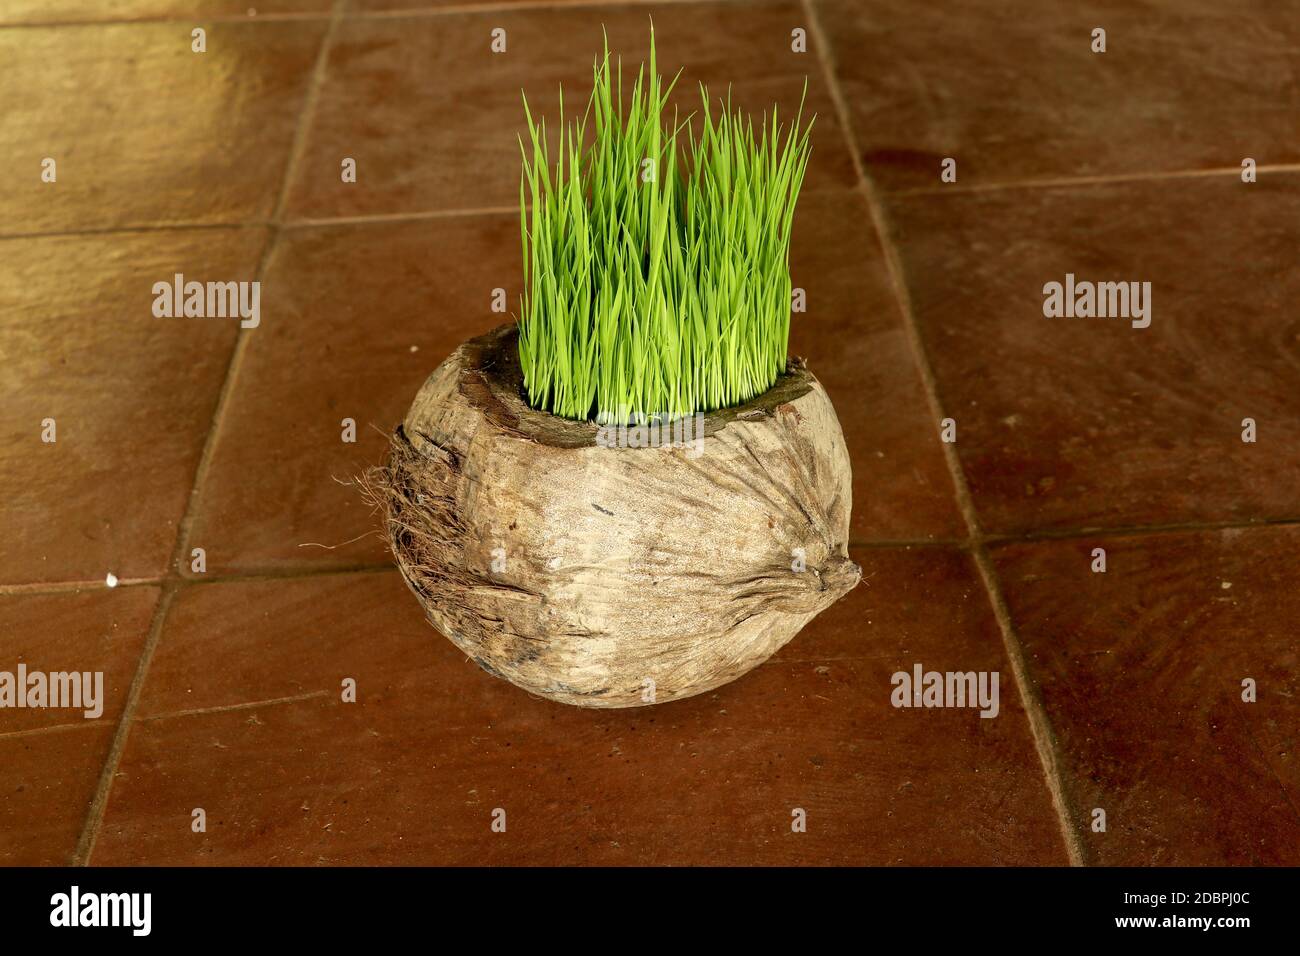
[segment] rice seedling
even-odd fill
[[[702,83],[699,112],[681,118],[668,104],[681,72],[666,84],[658,72],[652,26],[649,63],[641,66],[625,101],[621,60],[612,64],[608,43],[593,64],[593,91],[581,116],[565,123],[562,91],[554,160],[544,118],[536,122],[524,96],[529,143],[520,138],[523,167],[520,188],[524,289],[520,304],[518,344],[525,396],[532,407],[571,419],[622,423],[675,418],[740,404],[768,390],[786,369],[791,299],[789,256],[793,214],[809,157],[812,120],[803,126],[803,101],[789,128],[781,125],[776,107],[756,125],[725,101],[713,105]]]
[[[636,707],[702,694],[755,668],[861,580],[861,570],[847,553],[853,492],[848,448],[827,391],[805,365],[787,363],[791,302],[789,256],[793,213],[810,154],[802,104],[787,128],[774,110],[754,122],[700,88],[700,106],[684,118],[668,108],[681,73],[667,83],[659,76],[652,30],[649,59],[627,90],[607,46],[593,64],[593,93],[579,115],[560,106],[558,131],[534,119],[526,99],[520,229],[526,280],[518,320],[461,344],[427,377],[395,432],[387,461],[366,475],[367,494],[385,513],[385,532],[401,573],[431,623],[485,670],[543,698],[582,707]],[[758,414],[713,428],[711,441],[661,454],[644,452],[654,425],[748,402]],[[611,425],[639,425],[635,441],[601,442]],[[556,417],[602,424],[594,438]]]

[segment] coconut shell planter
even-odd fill
[[[583,707],[630,707],[689,697],[732,681],[764,661],[861,579],[847,551],[851,503],[850,461],[837,417],[825,390],[800,360],[787,358],[791,292],[788,259],[793,210],[809,151],[809,133],[797,117],[784,136],[775,111],[756,128],[726,108],[715,118],[703,89],[698,134],[666,108],[671,89],[656,74],[653,36],[649,69],[639,75],[625,110],[608,50],[595,63],[593,96],[582,121],[561,129],[558,161],[551,162],[545,128],[530,115],[520,200],[525,284],[518,321],[463,344],[429,376],[394,435],[388,460],[368,476],[398,566],[431,623],[485,670],[539,696]]]

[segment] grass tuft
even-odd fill
[[[640,67],[629,99],[624,101],[621,60],[612,69],[608,41],[593,66],[594,89],[582,117],[565,124],[562,89],[556,155],[553,162],[544,119],[536,123],[524,99],[530,144],[520,141],[523,163],[520,198],[524,285],[519,322],[519,351],[527,399],[532,406],[566,418],[611,423],[683,416],[740,404],[768,390],[786,368],[791,304],[789,253],[794,207],[808,162],[812,121],[802,127],[803,103],[788,129],[779,124],[776,107],[758,126],[731,108],[730,97],[714,111],[703,83],[699,114],[668,120],[668,100],[681,72],[667,85],[658,74],[652,26],[649,64]]]

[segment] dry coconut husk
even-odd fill
[[[434,625],[484,669],[546,699],[587,707],[628,707],[692,696],[733,680],[767,659],[815,616],[858,584],[862,572],[846,554],[851,503],[850,463],[839,423],[822,385],[797,360],[768,392],[744,405],[703,416],[703,440],[689,447],[609,447],[610,431],[531,409],[523,399],[515,326],[506,326],[461,345],[428,379],[394,435],[389,460],[366,477],[370,495],[385,510],[388,538],[402,574]]]

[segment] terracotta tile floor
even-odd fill
[[[1,671],[80,669],[104,673],[103,713],[0,708],[0,864],[299,863],[1300,864],[1300,312],[1300,151],[1300,22],[1279,4],[1183,2],[902,6],[882,0],[517,4],[389,0],[205,0],[15,1],[0,5],[0,152],[8,171],[0,196]],[[518,293],[517,143],[520,86],[550,115],[560,81],[576,99],[605,24],[615,47],[636,58],[652,15],[663,60],[713,84],[747,108],[796,105],[807,75],[816,147],[797,221],[791,271],[808,298],[792,338],[834,397],[854,463],[853,551],[865,583],[749,676],[707,695],[650,709],[596,713],[542,702],[484,674],[430,628],[389,562],[350,477],[373,461],[425,375],[462,340],[498,324],[491,290]],[[153,317],[151,285],[173,277],[262,282],[261,323]],[[1065,278],[1152,282],[1152,323],[1043,317],[1043,285]],[[925,670],[997,672],[1000,712],[892,707],[893,673]],[[488,52],[494,27],[507,30],[507,53]],[[342,158],[357,160],[357,183],[340,181]],[[1257,160],[1258,183],[1242,182],[1242,158]],[[940,182],[943,158],[957,160],[957,182]],[[1107,52],[1089,49],[1096,26],[1107,29]],[[197,26],[207,30],[207,53],[189,50]],[[507,833],[490,831],[494,809],[507,810]],[[44,158],[57,160],[57,182],[40,179]],[[808,52],[791,50],[794,29],[807,30]]]

